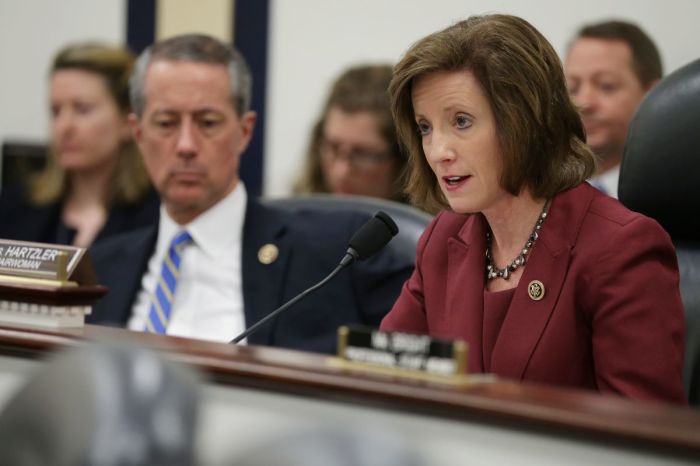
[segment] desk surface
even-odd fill
[[[472,383],[462,386],[453,386],[418,380],[408,380],[391,375],[371,374],[332,366],[327,356],[270,348],[227,345],[187,339],[137,333],[119,329],[86,325],[81,329],[52,330],[0,327],[0,356],[24,359],[37,359],[59,348],[80,345],[86,340],[115,341],[128,341],[154,348],[172,359],[203,371],[219,387],[234,387],[342,403],[454,421],[481,424],[603,444],[680,458],[700,457],[700,411],[661,403],[644,403],[585,391],[542,386],[498,379],[491,381],[478,378]]]

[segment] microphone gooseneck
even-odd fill
[[[338,274],[341,270],[358,260],[363,260],[373,255],[383,248],[398,232],[398,228],[393,220],[386,213],[379,211],[368,221],[351,237],[347,251],[336,268],[321,281],[301,293],[275,310],[234,338],[231,342],[236,344],[254,332],[267,322],[311,293],[322,287]]]
[[[309,288],[260,320],[232,340],[231,343],[237,343],[251,334],[268,321],[276,316],[302,299],[309,294],[323,286],[334,277],[346,266],[341,263],[327,276],[321,281],[315,285]]]

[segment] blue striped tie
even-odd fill
[[[149,314],[145,327],[146,332],[165,334],[170,318],[173,299],[176,291],[179,274],[181,259],[181,253],[186,244],[192,241],[190,234],[186,231],[181,231],[172,240],[162,265],[160,277],[156,285],[155,291],[151,297],[151,305]]]

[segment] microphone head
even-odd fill
[[[365,259],[373,255],[385,246],[399,231],[397,226],[391,217],[382,211],[379,211],[355,233],[349,241],[349,245],[357,254],[357,258],[361,260]]]

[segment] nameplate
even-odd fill
[[[71,246],[17,241],[0,239],[0,275],[8,275],[29,278],[44,279],[62,281],[71,276],[84,254],[85,249]]]
[[[461,376],[466,374],[466,358],[467,346],[465,342],[436,339],[423,335],[398,332],[385,332],[370,328],[358,326],[349,326],[339,328],[338,357],[343,360],[360,364],[392,369],[422,373],[442,377]]]

